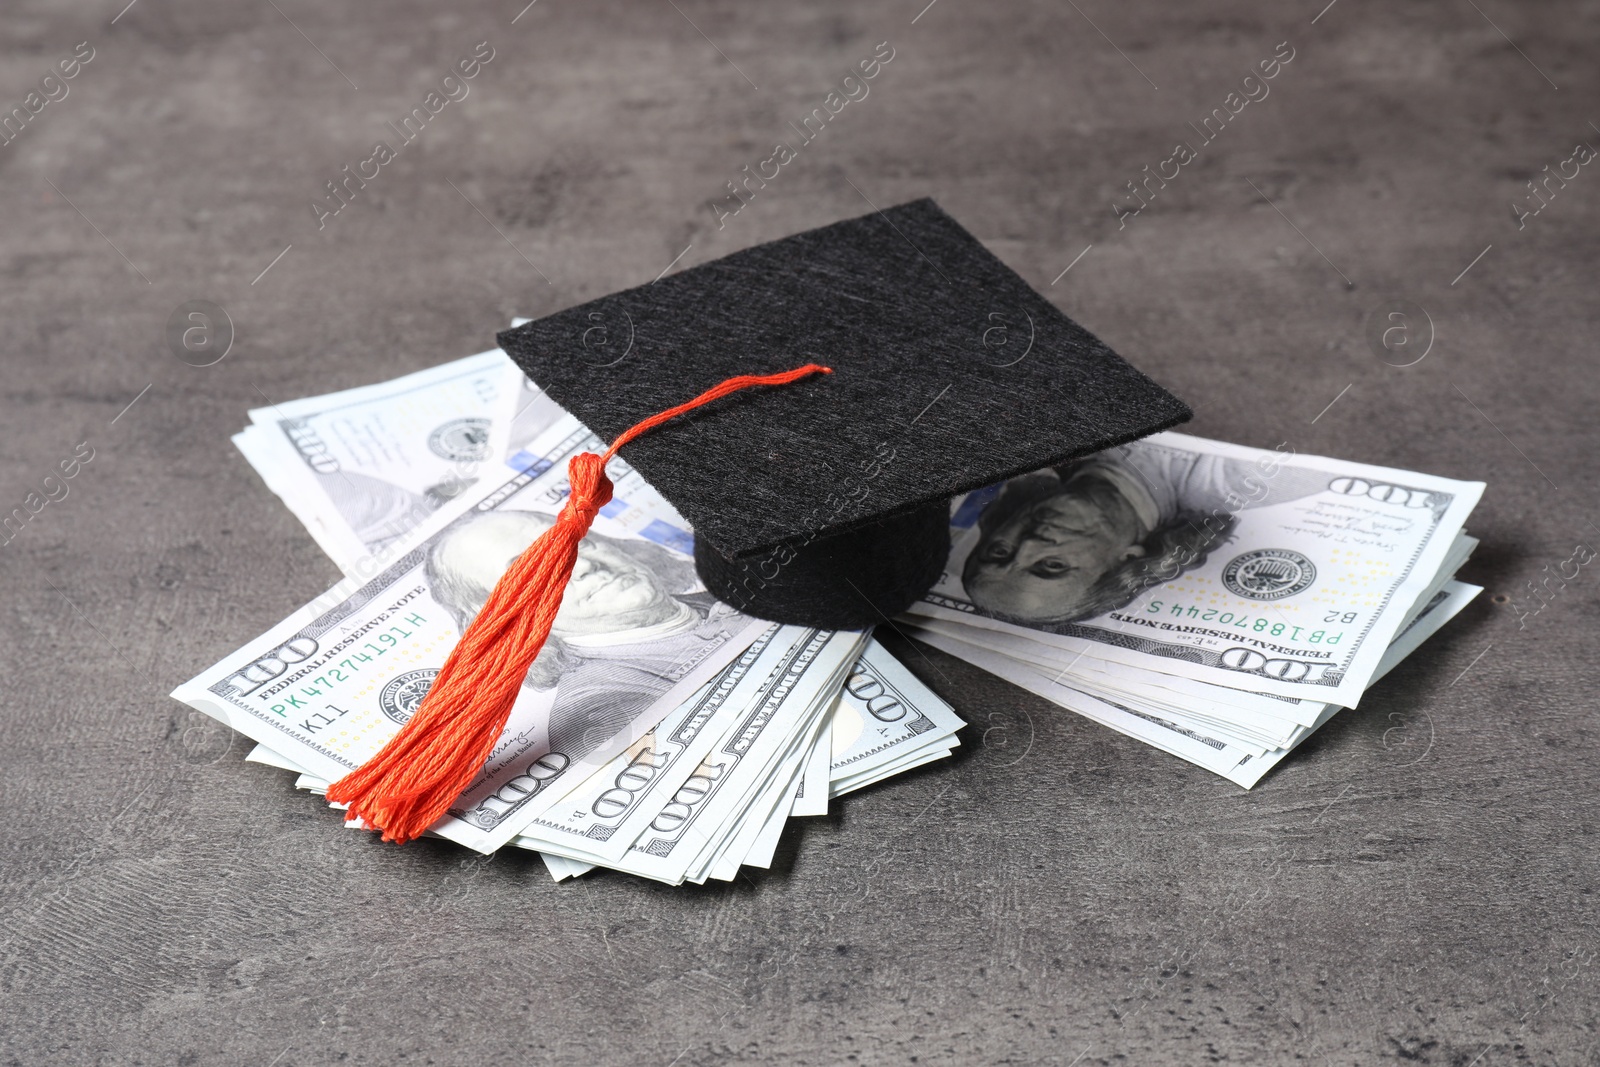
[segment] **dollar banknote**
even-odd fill
[[[436,516],[418,528],[419,543],[355,591],[336,589],[176,690],[173,696],[226,722],[324,782],[338,779],[373,755],[414,712],[452,647],[510,561],[551,524],[567,493],[566,461],[580,450],[600,451],[602,443],[568,415],[531,444],[523,471],[476,486],[458,515]],[[483,852],[503,844],[716,676],[767,627],[710,598],[698,581],[692,561],[692,536],[680,516],[624,462],[612,461],[615,494],[584,543],[549,640],[530,671],[507,725],[482,772],[433,831]]]
[[[502,475],[504,464],[563,414],[500,350],[492,350],[375,385],[268,405],[249,411],[251,425],[234,437],[234,444],[340,568],[350,575],[361,561],[388,556],[433,514],[459,499],[482,480]]]
[[[772,681],[772,669],[804,628],[771,626],[724,671],[550,811],[532,821],[514,843],[520,847],[548,852],[556,847],[591,864],[621,856],[656,813],[648,804],[652,787],[667,797],[677,792],[727,725],[714,717],[745,706]],[[961,743],[955,734],[967,724],[954,710],[874,639],[869,639],[845,680],[806,761],[807,791],[821,792],[826,801],[949,755]],[[324,793],[328,783],[264,744],[257,744],[246,759],[299,774],[299,787]],[[798,789],[789,816],[817,814]],[[617,833],[631,814],[635,824]],[[826,768],[818,787],[816,765]]]
[[[1484,484],[1295,453],[1250,448],[1173,433],[1162,434],[969,494],[952,507],[952,550],[945,574],[911,614],[1024,637],[1064,652],[1253,693],[1354,707],[1415,602],[1440,575]]]
[[[1296,718],[1306,720],[1306,725],[1295,725],[1276,746],[1266,747],[1239,741],[1230,731],[1192,719],[1165,706],[1154,706],[1139,697],[1108,690],[1084,691],[1073,677],[1036,662],[1029,662],[963,639],[978,634],[975,628],[960,634],[945,626],[936,630],[920,629],[915,632],[921,640],[979,666],[1040,696],[1110,728],[1216,773],[1249,789],[1308,736],[1342,710],[1340,705],[1307,701]],[[1482,590],[1478,586],[1449,580],[1404,626],[1385,650],[1373,675],[1374,681],[1386,674],[1459,612]]]
[[[822,719],[832,705],[838,689],[861,650],[865,635],[809,630],[804,641],[792,644],[775,668],[761,700],[742,710],[713,740],[684,784],[671,793],[657,792],[656,812],[627,854],[613,867],[663,881],[701,880],[728,846],[749,841],[778,805],[792,798],[794,779],[809,753]]]
[[[614,863],[621,860],[670,798],[678,793],[717,739],[749,708],[764,700],[778,680],[777,667],[801,639],[809,639],[812,633],[801,628],[769,626],[712,683],[602,768],[568,799],[524,827],[516,844],[587,861]],[[797,692],[791,688],[785,695],[802,702],[815,696],[811,691]],[[819,685],[827,680],[819,676],[813,680]]]
[[[836,706],[834,711],[824,716],[817,736],[808,754],[786,817],[817,817],[827,815],[829,810],[831,757],[834,718],[838,715]]]
[[[795,784],[801,777],[812,750],[818,745],[820,733],[826,728],[826,714],[814,715],[805,732],[792,744],[774,772],[770,773],[735,820],[725,828],[718,828],[717,840],[706,847],[690,872],[684,877],[700,885],[711,879],[732,880],[747,861],[760,866],[769,862],[782,826],[793,812]]]
[[[965,626],[947,620],[922,618],[918,622],[925,632],[937,632],[1032,664],[1073,688],[1111,701],[1130,698],[1143,708],[1173,715],[1177,720],[1203,723],[1224,736],[1269,750],[1282,746],[1299,728],[1313,725],[1322,714],[1323,703],[1245,691],[1135,667],[1082,654],[1070,654],[1057,647],[1019,634]],[[1450,574],[1440,574],[1406,615],[1407,625],[1429,605],[1450,579]],[[1446,568],[1453,573],[1468,557],[1477,540],[1461,534],[1447,557]]]
[[[753,700],[724,704],[716,713],[697,719],[692,715],[658,729],[646,759],[631,758],[635,771],[622,777],[625,795],[601,801],[627,807],[603,841],[574,843],[551,838],[548,826],[534,825],[514,843],[581,863],[595,863],[673,884],[704,877],[730,845],[753,838],[780,802],[787,816],[796,777],[803,767],[846,676],[860,653],[867,636],[862,633],[802,630],[795,641],[794,628],[781,628],[769,641],[764,667],[770,665]],[[573,803],[569,817],[592,824],[593,807],[580,813]],[[602,773],[599,785],[609,789],[617,780]]]
[[[949,754],[958,743],[954,734],[966,724],[948,703],[933,692],[875,640],[867,646],[844,685],[832,717],[829,768],[829,795],[840,796]]]
[[[807,788],[838,796],[948,755],[960,743],[954,734],[965,725],[950,706],[901,665],[879,642],[869,639],[846,675],[801,674],[816,689],[784,682],[793,669],[776,670],[812,637],[812,631],[788,627],[770,629],[746,654],[745,680],[763,675],[762,691],[785,683],[785,701],[826,701],[830,689],[836,698],[809,743],[809,753],[792,763],[808,776],[819,761],[829,769],[823,786],[808,778]],[[628,870],[627,854],[647,829],[666,835],[678,829],[683,819],[709,797],[723,769],[707,757],[726,740],[748,698],[730,695],[709,715],[705,703],[673,712],[654,732],[513,841],[519,846],[543,851],[552,876],[561,881],[602,863]],[[717,827],[714,862],[680,860],[681,878],[731,877],[740,865],[767,867],[787,819],[807,813],[797,789],[786,806],[777,794],[752,800],[734,823]],[[639,872],[678,881],[679,870]],[[785,783],[782,765],[762,784]],[[783,717],[790,724],[805,722],[802,714]],[[657,837],[656,849],[672,852]],[[632,814],[632,825],[616,830]]]

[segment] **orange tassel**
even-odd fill
[[[348,805],[347,820],[360,819],[383,833],[383,840],[401,843],[414,839],[440,819],[481,770],[507,722],[526,673],[546,641],[577,559],[578,547],[599,512],[611,499],[613,487],[604,467],[623,445],[658,425],[736,391],[755,386],[787,384],[815,373],[831,373],[831,368],[810,364],[782,374],[732,377],[690,401],[647,418],[621,434],[602,456],[583,452],[569,461],[570,494],[555,523],[510,565],[438,673],[420,707],[385,746],[367,762],[328,788],[327,800]]]

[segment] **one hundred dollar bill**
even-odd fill
[[[692,699],[666,716],[656,727],[618,755],[565,800],[525,826],[515,842],[521,847],[560,852],[568,857],[599,862],[618,862],[649,827],[661,807],[689,778],[712,745],[743,712],[764,697],[776,679],[776,668],[798,640],[809,638],[811,632],[795,627],[770,626],[725,670]]]
[[[830,794],[829,786],[832,749],[833,723],[835,713],[825,714],[817,736],[806,759],[786,817],[814,817],[828,815]]]
[[[937,632],[1033,664],[1064,685],[1109,701],[1134,702],[1138,707],[1182,721],[1203,723],[1220,735],[1269,751],[1285,744],[1300,728],[1314,725],[1322,715],[1323,703],[1245,691],[1148,670],[1083,654],[1074,654],[1014,632],[1004,632],[926,617],[918,619],[924,631]],[[1441,573],[1406,614],[1406,626],[1434,601],[1451,576]],[[1452,571],[1466,561],[1477,541],[1460,534],[1444,565]]]
[[[558,849],[562,862],[549,865],[557,880],[587,870],[591,864],[617,865],[646,830],[669,831],[709,792],[694,775],[709,781],[702,761],[724,740],[734,715],[749,702],[731,697],[710,711],[709,693],[668,716],[657,729],[561,804],[532,824],[513,843],[550,854]],[[907,670],[876,640],[869,640],[847,675],[831,678],[835,699],[802,766],[809,774],[814,763],[824,762],[828,773],[822,785],[806,785],[831,798],[948,755],[959,742],[954,736],[965,724],[948,705]],[[740,864],[767,866],[787,817],[802,813],[799,795],[788,809],[774,802],[744,855],[737,854],[737,828],[717,857],[716,877],[726,876]],[[746,652],[745,678],[753,678],[787,658],[798,643],[811,639],[811,632],[794,626],[771,629]],[[787,700],[827,700],[828,690],[806,691],[790,686]],[[761,683],[764,689],[782,681],[786,675],[772,669]],[[813,672],[809,684],[831,680]]]
[[[374,385],[264,406],[250,411],[251,425],[234,438],[235,445],[341,569],[353,575],[359,560],[388,555],[436,512],[460,499],[482,480],[500,478],[508,461],[564,414],[498,348]]]
[[[916,629],[916,637],[1092,720],[1216,773],[1249,789],[1294,748],[1341,709],[1340,705],[1308,703],[1310,725],[1295,727],[1281,745],[1269,749],[1237,743],[1221,731],[1188,721],[1164,708],[1153,708],[1136,697],[1084,693],[1062,674],[962,640],[943,627],[938,631]],[[1388,645],[1372,678],[1377,681],[1453,617],[1482,590],[1478,587],[1450,580]]]
[[[869,643],[847,680],[832,716],[830,775],[830,795],[839,796],[932,759],[947,755],[959,743],[954,736],[965,724],[952,707],[918,679],[875,640]]]
[[[803,630],[793,639],[794,628],[784,627],[770,649],[779,653],[755,700],[736,706],[731,703],[689,733],[657,738],[664,772],[650,782],[615,833],[633,841],[622,855],[596,856],[593,846],[572,847],[537,837],[517,839],[516,844],[552,852],[580,863],[602,862],[616,869],[675,884],[694,877],[703,878],[730,842],[765,823],[776,803],[789,804],[795,776],[803,766],[822,721],[862,647],[864,633]]]
[[[452,647],[510,561],[551,525],[567,494],[566,461],[578,451],[602,449],[594,436],[568,415],[533,444],[524,472],[480,485],[461,514],[439,529],[419,528],[423,541],[353,592],[337,588],[173,692],[175,697],[221,719],[324,782],[338,779],[373,755],[414,712]],[[551,637],[530,671],[504,732],[483,771],[434,831],[482,852],[497,848],[712,679],[768,627],[710,598],[694,573],[691,535],[680,516],[625,463],[612,461],[615,495],[584,542]]]
[[[1064,651],[1251,692],[1354,707],[1412,606],[1438,576],[1484,485],[1411,472],[1165,433],[969,494],[952,506],[953,547],[946,573],[912,614],[1022,635]]]
[[[795,788],[826,724],[827,715],[815,714],[806,732],[795,739],[779,765],[767,778],[753,799],[727,828],[716,843],[705,850],[685,879],[701,884],[710,879],[731,880],[747,860],[761,866],[763,860],[770,862],[771,852],[792,809]]]

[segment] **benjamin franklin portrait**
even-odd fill
[[[550,717],[550,749],[577,760],[605,745],[746,620],[700,590],[692,562],[648,541],[608,537],[591,531],[580,544],[578,558],[549,637],[523,682],[529,688],[557,691]],[[465,515],[434,539],[426,563],[434,598],[450,612],[463,632],[511,562],[554,522],[552,517],[536,512],[506,510]]]
[[[1126,606],[1148,588],[1167,582],[1201,563],[1232,535],[1238,511],[1265,503],[1282,501],[1315,489],[1291,474],[1273,484],[1276,467],[1142,440],[1009,480],[979,516],[979,538],[963,564],[962,583],[970,601],[987,615],[1037,628],[1086,620]]]

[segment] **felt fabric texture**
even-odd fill
[[[862,629],[890,620],[921,597],[939,578],[950,550],[949,510],[941,500],[842,532],[780,547],[762,556],[727,559],[710,546],[708,539],[696,537],[695,558],[698,572],[712,595],[744,612],[773,621],[829,629]]]
[[[863,573],[826,543],[834,535],[946,501],[958,493],[1146,435],[1190,418],[1188,408],[1043,299],[928,198],[755,247],[500,333],[500,345],[536,383],[607,441],[652,413],[676,405],[733,375],[779,372],[813,361],[833,367],[834,374],[728,397],[649,433],[620,453],[677,507],[711,549],[728,561],[756,558],[763,574],[810,553],[804,572],[820,579],[829,559]],[[769,616],[822,603],[843,581],[812,587],[798,578],[768,585],[750,610]],[[933,567],[931,557],[912,560],[886,587]],[[823,616],[789,612],[790,621],[814,622]],[[901,551],[933,552],[925,540]]]

